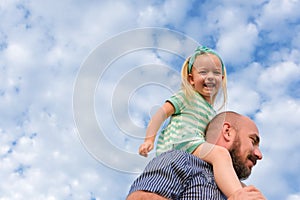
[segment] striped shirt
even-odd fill
[[[214,117],[216,113],[212,106],[198,93],[195,92],[195,94],[193,97],[187,98],[184,92],[181,90],[171,97],[168,101],[173,105],[175,109],[175,113],[171,116],[170,121],[167,127],[160,133],[157,144],[156,150],[156,154],[158,155],[169,150],[175,149],[182,150],[192,153],[199,145],[205,142],[205,138],[204,133],[206,127],[210,120]]]
[[[129,194],[135,191],[145,191],[152,192],[169,199],[176,200],[215,200],[224,200],[226,198],[218,188],[215,182],[212,169],[212,166],[198,158],[184,151],[172,150],[173,151],[166,152],[156,157],[148,163],[144,171],[133,183],[130,189]]]

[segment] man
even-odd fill
[[[151,200],[182,199],[188,200],[199,199],[203,200],[210,199],[218,200],[227,199],[218,188],[214,180],[212,166],[187,152],[174,150],[162,154],[151,161],[146,167],[143,173],[136,179],[131,187],[127,200]],[[234,168],[240,180],[246,179],[251,173],[252,167],[255,166],[257,160],[262,160],[262,155],[258,145],[260,140],[258,130],[254,122],[249,118],[234,112],[223,112],[213,118],[207,127],[206,134],[206,141],[210,143],[225,147],[230,153],[233,162]],[[246,200],[254,200],[265,199],[259,190],[252,186],[247,186],[233,193],[228,199],[233,200],[241,199]]]

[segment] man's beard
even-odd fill
[[[240,141],[239,137],[237,137],[234,142],[229,152],[231,156],[233,164],[233,166],[237,175],[240,180],[244,180],[248,178],[249,177],[251,173],[251,169],[250,169],[245,165],[245,161],[242,160],[241,156],[239,156],[240,147],[241,147]]]

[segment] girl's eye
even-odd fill
[[[205,76],[209,73],[212,72],[214,76],[220,76],[222,73],[218,70],[214,71],[206,70],[202,70],[198,71],[199,74]]]
[[[205,75],[209,72],[205,71],[199,71],[199,74],[204,75]]]
[[[221,72],[220,71],[214,71],[214,75],[219,75],[217,76],[221,75]]]

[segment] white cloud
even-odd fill
[[[287,62],[283,62],[275,64],[271,67],[269,67],[262,71],[259,75],[258,81],[259,91],[260,89],[263,94],[274,97],[279,97],[289,93],[289,91],[292,85],[297,81],[300,74],[300,66],[299,66],[294,63],[290,61],[285,61]]]
[[[219,40],[217,44],[217,47],[222,56],[223,59],[226,60],[226,63],[232,64],[235,70],[240,68],[242,63],[243,64],[252,61],[252,55],[256,45],[258,41],[258,31],[255,25],[251,23],[243,25],[236,24],[233,30],[229,31],[226,31],[221,35]]]
[[[273,30],[274,28],[278,28],[278,25],[281,26],[287,27],[288,23],[291,23],[296,22],[299,17],[299,13],[295,11],[300,8],[300,4],[298,0],[284,0],[282,1],[272,0],[267,2],[266,3],[262,9],[262,13],[261,17],[257,20],[261,26],[265,27],[268,30]],[[283,30],[284,32],[287,30]],[[275,31],[272,33],[276,33]],[[276,8],[281,8],[279,9]]]
[[[245,114],[250,115],[254,114],[259,108],[262,100],[260,95],[257,90],[256,84],[257,78],[257,74],[260,74],[263,69],[261,65],[257,63],[254,63],[246,67],[228,75],[228,110],[234,110],[241,113]]]
[[[183,23],[185,23],[184,19],[185,19],[187,12],[191,7],[189,2],[187,1],[183,1],[179,2],[172,0],[168,1],[167,1],[160,3],[149,5],[141,8],[138,13],[139,13],[138,20],[138,24],[144,26],[157,26],[161,27],[166,25],[179,26]]]
[[[298,0],[239,2],[241,1],[221,2],[210,1],[205,3],[185,1],[168,1],[151,3],[127,1],[13,1],[0,1],[0,147],[0,177],[3,181],[0,185],[1,199],[124,199],[131,183],[138,174],[128,174],[116,171],[99,163],[87,152],[81,143],[74,123],[72,103],[73,88],[77,73],[84,59],[100,44],[126,30],[152,26],[169,28],[184,33],[209,46],[216,47],[228,66],[228,75],[229,109],[253,116],[260,128],[264,158],[255,168],[253,175],[249,182],[258,186],[269,199],[299,199],[299,178],[298,174],[300,141],[298,136],[300,112],[299,91],[299,41],[298,26],[300,5]],[[149,50],[127,54],[114,63],[102,80],[106,86],[97,88],[95,99],[99,100],[95,110],[106,125],[105,130],[111,133],[108,137],[115,146],[128,152],[135,152],[140,142],[129,137],[112,124],[111,98],[115,85],[135,66],[154,63],[158,66],[168,66],[179,71],[183,60],[173,60],[172,53],[160,52],[153,52]],[[125,125],[142,124],[155,105],[167,98],[170,94],[154,86],[141,88],[130,95],[130,118]],[[185,41],[174,43],[172,37],[161,37],[160,44],[165,47],[171,46],[176,50],[188,53],[191,48]],[[176,76],[170,79],[170,73],[160,70],[156,76],[156,71],[145,72],[156,80],[163,80],[175,88],[179,85]],[[131,86],[124,83],[118,101],[122,99]],[[125,41],[107,50],[107,54],[117,49],[131,41]],[[142,80],[146,76],[138,76]]]
[[[287,200],[300,200],[300,195],[298,194],[292,194],[288,196]]]

